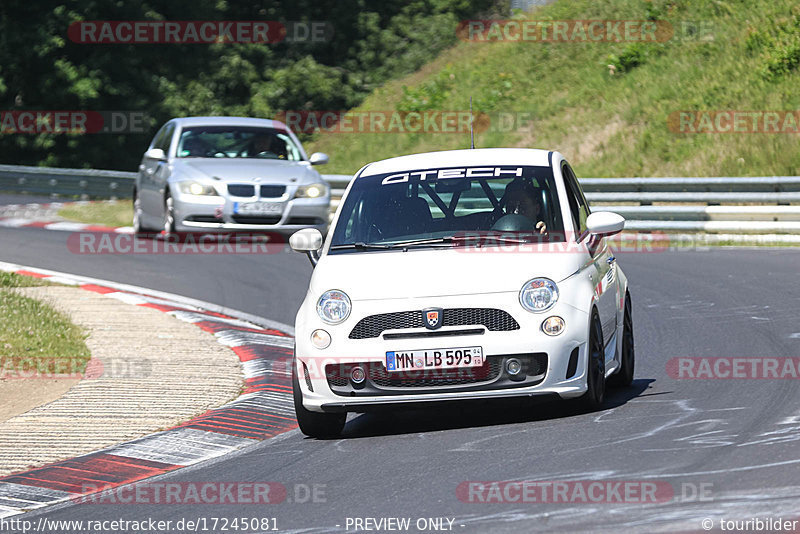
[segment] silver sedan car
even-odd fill
[[[296,136],[285,124],[275,120],[232,117],[189,117],[169,120],[156,134],[142,159],[135,185],[133,227],[137,234],[163,230],[167,233],[194,232],[245,232],[264,231],[290,233],[303,228],[317,228],[323,233],[327,232],[330,200],[330,188],[313,166],[328,163],[328,155],[315,153],[308,157]]]

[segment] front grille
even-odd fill
[[[367,367],[367,377],[372,384],[379,388],[392,387],[412,388],[421,387],[436,387],[471,384],[492,381],[498,377],[501,371],[502,358],[489,357],[482,367],[454,369],[442,369],[389,373],[383,363],[372,363],[360,364]],[[350,370],[357,364],[330,364],[326,366],[327,381],[331,387],[346,387],[349,383]]]
[[[252,197],[255,193],[255,189],[253,185],[247,184],[228,184],[227,188],[228,192],[231,196],[242,197]]]
[[[520,326],[512,316],[503,310],[487,308],[457,308],[443,310],[442,327],[453,326],[482,325],[490,331],[506,331],[517,330]],[[387,313],[374,315],[363,318],[358,322],[349,335],[349,339],[362,339],[378,337],[385,330],[424,328],[423,312],[419,310],[411,311]]]
[[[440,391],[467,391],[524,387],[539,384],[544,380],[548,365],[548,357],[546,353],[492,355],[487,357],[482,367],[451,369],[409,370],[388,373],[383,362],[372,362],[329,364],[325,366],[326,379],[333,393],[345,396],[393,395],[402,394],[410,389],[424,389],[424,394]],[[359,365],[367,370],[367,380],[361,384],[353,384],[350,380],[350,374],[353,367]],[[522,370],[517,376],[511,376],[505,370],[506,362],[511,358],[517,358],[522,364]]]
[[[255,216],[235,215],[231,217],[235,222],[241,224],[268,225],[272,225],[277,224],[280,220],[281,216]]]
[[[275,198],[283,196],[286,190],[286,185],[262,185],[260,188],[260,196],[263,198]]]

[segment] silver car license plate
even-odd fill
[[[282,214],[284,209],[284,203],[276,202],[267,202],[258,201],[254,202],[234,202],[234,214],[251,215],[269,215]]]

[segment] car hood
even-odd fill
[[[184,174],[193,178],[202,177],[218,179],[226,183],[237,182],[247,182],[257,179],[262,183],[279,183],[284,184],[305,182],[309,179],[320,179],[318,173],[306,162],[271,160],[220,158],[188,158],[175,160],[174,165],[174,174],[179,175]]]
[[[510,252],[501,248],[477,248],[460,247],[451,249],[435,249],[380,252],[366,252],[326,255],[320,259],[311,280],[310,291],[318,294],[331,289],[338,289],[347,293],[352,300],[404,299],[408,298],[519,291],[524,283],[533,278],[544,276],[558,283],[578,271],[587,256],[573,249],[565,252],[518,251]]]

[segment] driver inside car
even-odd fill
[[[285,143],[277,137],[265,135],[258,135],[253,138],[252,145],[251,157],[262,157],[282,159],[286,159],[287,153]]]
[[[545,234],[547,231],[546,223],[540,219],[541,211],[541,205],[538,199],[540,192],[532,183],[530,180],[514,180],[506,186],[505,197],[506,201],[505,208],[506,215],[521,215],[535,222],[535,229],[540,234]]]

